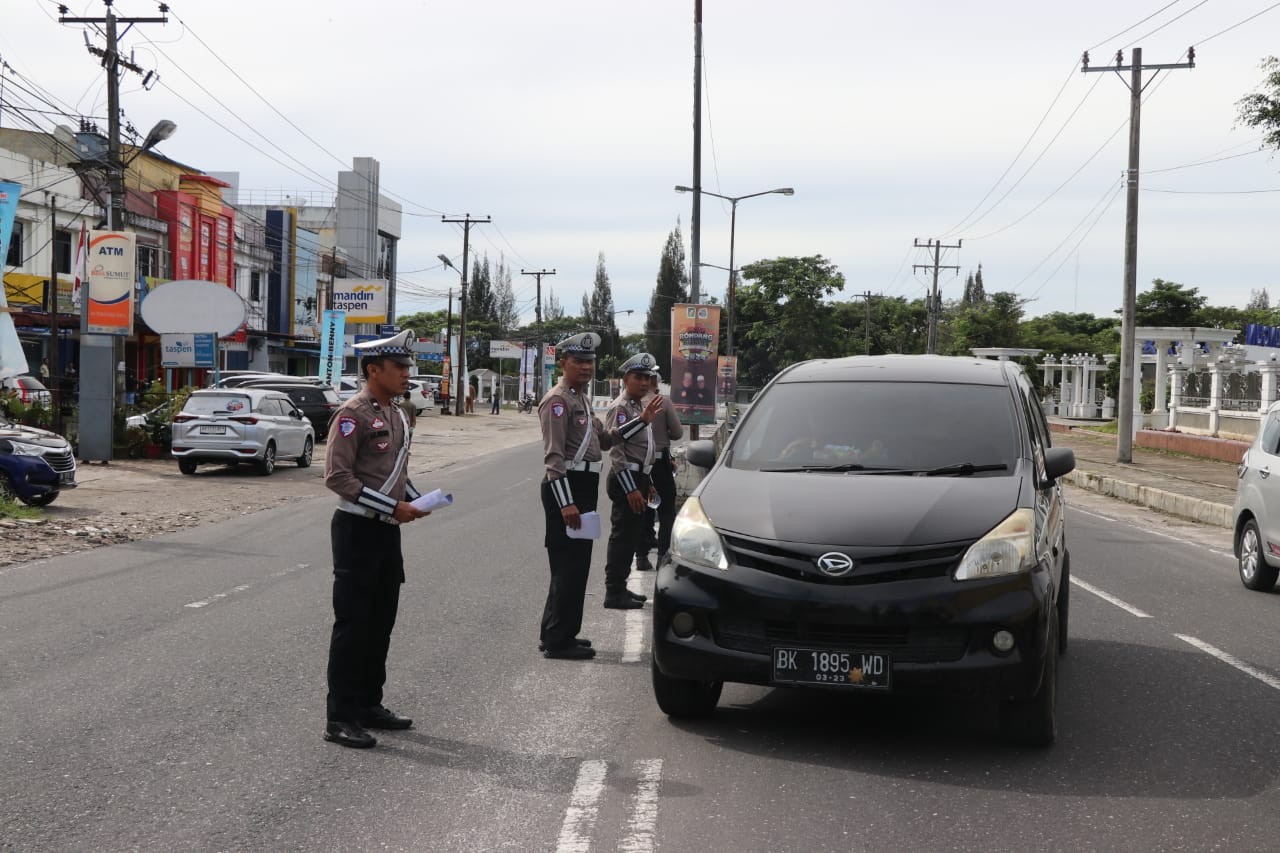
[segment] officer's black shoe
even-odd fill
[[[583,646],[575,643],[563,647],[546,649],[543,653],[544,657],[550,659],[587,660],[594,658],[596,654],[595,650],[588,646]]]
[[[638,571],[654,571],[654,566],[650,561],[647,554],[640,555],[637,555],[635,569]]]
[[[642,603],[648,600],[646,595],[634,592],[628,590],[628,594],[633,598]]]
[[[592,644],[590,640],[585,638],[575,638],[573,642],[577,645],[582,647],[591,648]],[[538,651],[543,652],[547,651],[545,643],[540,642],[538,646]]]
[[[359,716],[359,722],[363,727],[376,729],[391,730],[404,730],[412,727],[412,719],[396,714],[380,705],[364,709]]]
[[[338,721],[328,721],[323,738],[327,741],[351,748],[370,748],[376,746],[377,740],[358,724],[354,723]]]
[[[607,594],[603,603],[604,608],[609,609],[638,609],[644,607],[644,602],[636,598],[628,591],[625,590],[617,594],[611,593]]]

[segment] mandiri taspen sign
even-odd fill
[[[136,276],[136,235],[131,232],[99,231],[89,231],[89,247],[87,255],[87,273],[88,297],[85,315],[84,331],[95,334],[118,335],[132,335],[134,327],[134,296]]]
[[[384,280],[334,279],[331,304],[327,306],[330,310],[345,312],[345,323],[385,323],[387,319],[387,296],[388,282]]]

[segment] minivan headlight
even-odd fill
[[[0,451],[22,456],[42,456],[45,450],[38,445],[24,443],[19,441],[18,440],[0,440]]]
[[[685,502],[674,522],[670,548],[673,556],[695,565],[722,570],[729,568],[722,541],[705,514],[697,497],[690,497]]]
[[[954,575],[956,580],[978,579],[1029,571],[1036,563],[1034,548],[1035,526],[1034,512],[1029,507],[1016,510],[967,550]]]

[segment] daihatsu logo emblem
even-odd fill
[[[820,556],[816,561],[818,569],[823,573],[829,576],[836,577],[842,576],[850,572],[854,566],[853,560],[845,554],[837,552],[829,552]]]

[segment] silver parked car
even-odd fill
[[[1271,406],[1262,421],[1256,438],[1242,458],[1238,471],[1238,488],[1234,508],[1234,549],[1241,581],[1250,590],[1271,591],[1280,573],[1280,402]]]
[[[242,387],[231,389],[206,389],[193,392],[173,421],[172,452],[183,474],[195,474],[198,464],[253,462],[262,475],[271,475],[278,459],[292,459],[303,469],[311,464],[314,448],[314,428],[284,392]]]

